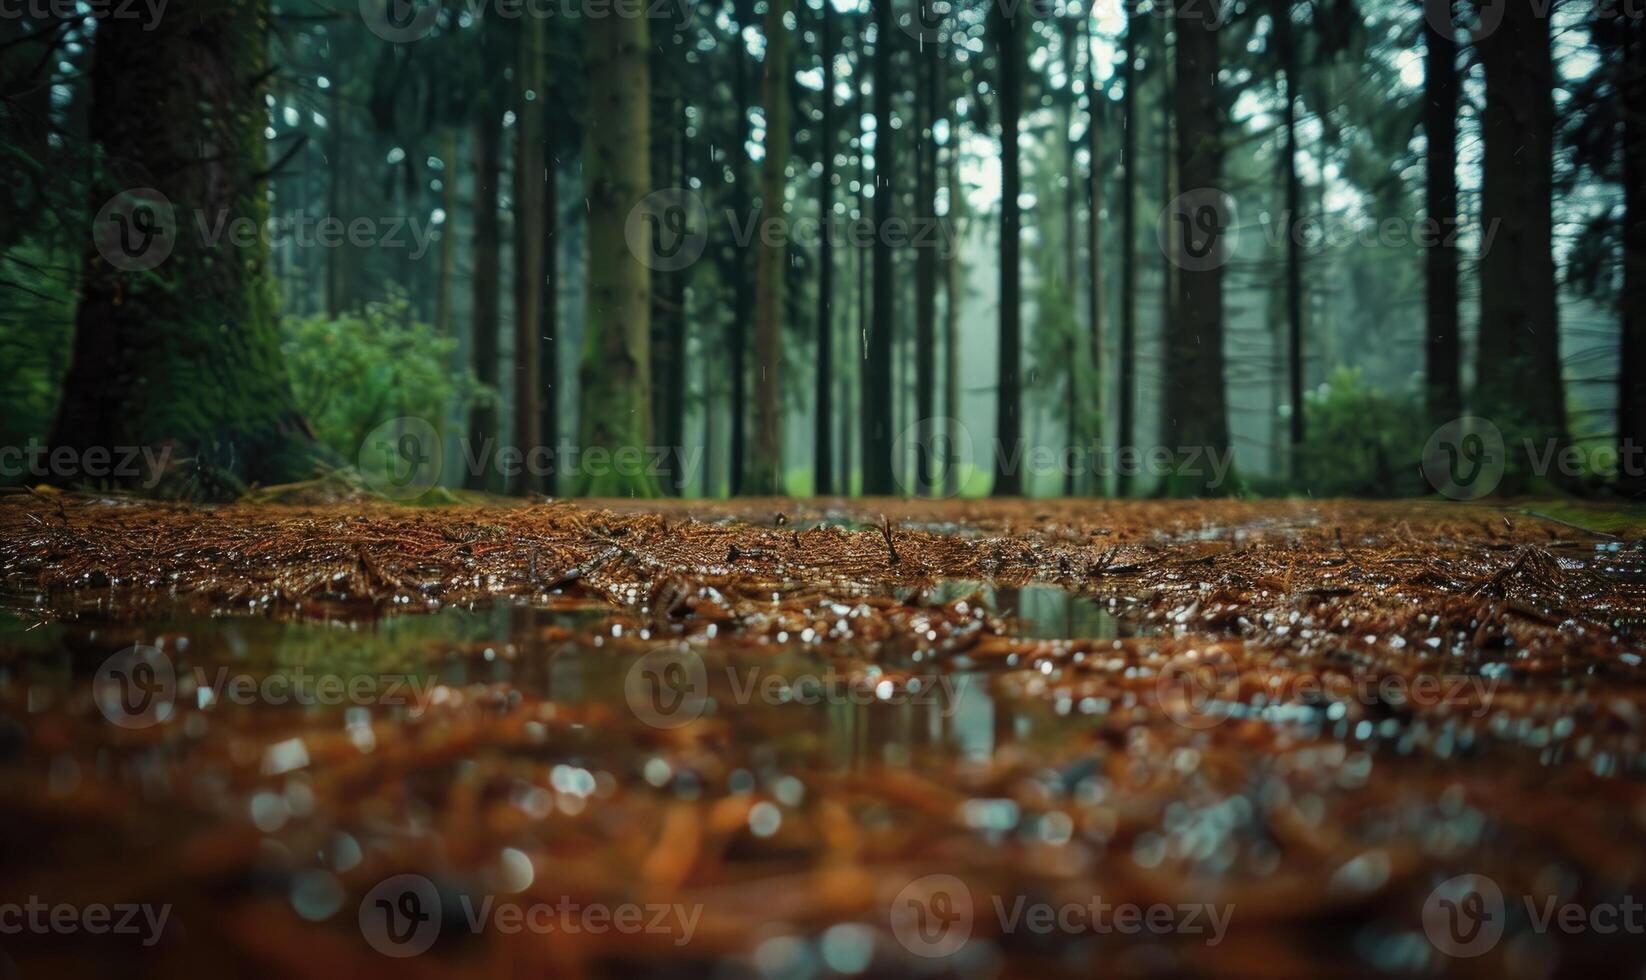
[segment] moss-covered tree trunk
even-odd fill
[[[832,304],[834,290],[832,236],[824,233],[820,238],[818,256],[819,270],[816,321],[816,411],[814,419],[814,492],[820,496],[834,493],[833,432],[834,398],[833,346],[835,339],[833,327]],[[838,52],[837,34],[830,4],[824,3],[818,13],[823,81],[818,132],[818,155],[822,169],[818,184],[820,216],[826,223],[833,214],[834,146],[836,120],[834,116],[835,62]]]
[[[226,498],[251,483],[273,484],[313,476],[317,447],[310,429],[297,410],[282,353],[264,227],[267,215],[265,159],[267,0],[224,0],[204,7],[173,8],[149,30],[137,19],[108,18],[100,21],[95,37],[90,134],[103,153],[90,207],[98,215],[84,267],[73,355],[51,441],[69,449],[140,447],[171,450],[160,471],[114,476],[115,483],[199,498]]]
[[[789,81],[788,32],[782,21],[788,0],[768,0],[765,29],[766,43],[763,77],[763,97],[766,125],[761,184],[761,239],[757,257],[756,324],[755,424],[749,472],[749,489],[756,494],[782,493],[782,420],[779,393],[779,379],[787,237],[784,209],[785,171],[789,156]]]
[[[585,29],[586,66],[590,106],[584,154],[585,189],[588,205],[586,310],[581,369],[580,445],[584,455],[578,470],[578,491],[599,496],[657,496],[660,490],[644,452],[650,441],[650,273],[626,243],[625,227],[628,214],[646,194],[649,171],[649,80],[647,22],[643,17],[590,18]]]

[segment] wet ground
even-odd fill
[[[644,971],[711,976],[1638,975],[1646,956],[1645,551],[1636,542],[1525,507],[1342,503],[870,502],[602,503],[411,510],[364,504],[202,509],[23,494],[0,505],[0,975],[165,974],[231,967],[242,976],[605,975]]]

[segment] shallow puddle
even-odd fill
[[[905,594],[929,604],[941,604],[978,596],[990,613],[1015,622],[1012,634],[1031,639],[1111,639],[1139,635],[1143,629],[1139,621],[1121,616],[1124,606],[1116,600],[1103,601],[1053,586],[1039,584],[1011,587],[973,580],[945,579],[928,588]]]

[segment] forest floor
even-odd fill
[[[195,507],[32,492],[0,499],[0,902],[166,909],[169,924],[146,937],[56,926],[4,937],[0,971],[169,975],[245,961],[237,976],[607,975],[640,966],[685,975],[1227,975],[1621,973],[1646,961],[1646,664],[1646,517],[1540,502],[1495,506],[1403,502],[819,501],[590,501],[413,509],[363,502]]]

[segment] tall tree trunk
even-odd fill
[[[1293,37],[1292,0],[1273,0],[1272,11],[1278,60],[1285,79],[1282,119],[1283,145],[1278,166],[1286,200],[1281,224],[1286,250],[1286,268],[1287,353],[1291,410],[1289,419],[1290,475],[1294,482],[1301,478],[1302,449],[1306,434],[1303,365],[1302,276],[1300,245],[1294,232],[1300,205],[1300,186],[1296,163],[1296,113],[1298,61]]]
[[[1427,145],[1426,208],[1429,220],[1440,223],[1440,234],[1426,250],[1426,409],[1430,427],[1439,427],[1462,413],[1458,298],[1458,255],[1448,231],[1457,221],[1456,139],[1458,91],[1455,40],[1428,25],[1425,17],[1425,96],[1424,123]]]
[[[542,98],[540,102],[542,109],[544,179],[542,205],[542,230],[543,251],[540,302],[541,339],[538,348],[538,372],[542,393],[539,418],[539,433],[543,442],[553,453],[554,466],[542,478],[541,490],[551,496],[558,495],[558,477],[562,461],[559,454],[560,444],[559,380],[560,374],[559,343],[559,294],[560,280],[557,230],[559,225],[558,160],[559,137],[552,98]]]
[[[1104,375],[1104,331],[1102,311],[1101,214],[1102,210],[1101,155],[1100,125],[1104,106],[1097,87],[1090,42],[1091,12],[1083,16],[1081,33],[1084,77],[1088,108],[1086,137],[1089,158],[1086,192],[1088,217],[1087,228],[1088,270],[1087,299],[1092,379],[1091,402],[1095,410],[1092,442],[1101,444],[1106,410]],[[1100,495],[1105,491],[1101,474],[1094,473],[1092,493]]]
[[[1163,18],[1160,22],[1158,68],[1160,83],[1159,151],[1160,155],[1160,199],[1163,205],[1174,200],[1182,186],[1178,165],[1173,150],[1173,123],[1176,113],[1172,70],[1171,23]],[[1164,350],[1165,338],[1175,314],[1180,283],[1176,265],[1170,258],[1170,250],[1181,246],[1178,240],[1179,229],[1174,223],[1167,226],[1168,251],[1163,254],[1160,305],[1160,334]]]
[[[1206,455],[1226,452],[1229,442],[1224,383],[1221,262],[1182,262],[1176,272],[1178,298],[1165,330],[1166,420],[1167,444],[1177,450],[1199,451],[1197,469],[1175,473],[1169,487],[1173,493],[1218,493]],[[1181,185],[1193,189],[1220,187],[1223,129],[1217,88],[1219,61],[1216,29],[1193,14],[1176,18],[1176,73],[1177,167]],[[1202,247],[1218,243],[1201,241],[1190,232],[1174,248],[1182,257],[1203,254]]]
[[[733,317],[728,326],[728,350],[730,385],[729,409],[730,419],[729,491],[735,497],[744,489],[747,406],[745,388],[747,375],[746,346],[748,324],[753,314],[753,299],[747,245],[733,242],[735,271],[733,285]],[[733,45],[734,97],[736,116],[733,132],[733,201],[738,220],[744,220],[750,213],[751,203],[748,191],[750,162],[747,147],[749,135],[749,58],[740,40]],[[740,27],[752,20],[752,3],[746,7],[740,5],[736,24]]]
[[[766,129],[761,187],[762,203],[761,223],[781,232],[762,236],[757,258],[756,343],[756,420],[749,485],[755,494],[777,494],[783,492],[782,427],[779,380],[787,238],[784,214],[785,170],[789,157],[789,79],[788,32],[782,21],[788,0],[768,0],[763,88]]]
[[[439,265],[435,324],[441,337],[449,338],[453,336],[453,310],[457,241],[457,226],[459,154],[457,129],[450,129],[445,133],[442,178],[442,205],[445,217],[441,225],[441,247]]]
[[[675,454],[673,465],[681,468],[671,472],[669,491],[682,496],[686,489],[687,466],[684,460],[688,357],[687,318],[687,289],[691,266],[673,271],[668,278],[669,301],[668,342],[669,349],[678,352],[678,360],[670,366],[669,382],[666,388],[667,412],[663,443]],[[673,105],[676,187],[690,187],[688,168],[689,160],[685,112],[687,102],[677,82]],[[678,51],[676,64],[680,64]]]
[[[544,253],[543,205],[545,176],[542,114],[527,97],[547,101],[544,79],[544,17],[527,17],[518,38],[515,83],[516,142],[513,178],[514,238],[514,313],[513,434],[515,447],[528,454],[542,445],[540,413],[541,383],[539,354]],[[537,489],[540,481],[523,465],[509,490],[522,497]]]
[[[1002,176],[1000,242],[999,338],[994,496],[1014,496],[1021,493],[1022,424],[1020,379],[1021,335],[1020,209],[1021,175],[1018,139],[1022,96],[1021,68],[1022,50],[1015,9],[998,3],[990,7],[1000,68],[998,92],[1000,111]]]
[[[1074,88],[1079,68],[1076,58],[1076,39],[1084,36],[1073,17],[1059,20],[1067,92],[1062,121],[1065,180],[1062,222],[1064,257],[1062,300],[1070,306],[1065,353],[1067,380],[1065,404],[1066,445],[1071,449],[1082,442],[1081,428],[1078,350],[1079,342],[1079,316],[1074,307],[1080,283],[1077,202],[1084,192],[1076,178],[1078,142],[1072,134],[1077,103]],[[1077,471],[1075,467],[1066,467],[1064,476],[1063,495],[1074,496],[1077,491]]]
[[[1553,69],[1549,23],[1529,4],[1509,3],[1504,7],[1500,26],[1477,43],[1486,76],[1486,104],[1480,117],[1484,149],[1481,212],[1487,234],[1496,226],[1497,234],[1480,258],[1480,316],[1475,413],[1493,420],[1514,447],[1531,437],[1541,454],[1546,439],[1565,446],[1566,427],[1559,344],[1555,266],[1552,251]],[[1524,453],[1510,453],[1503,491],[1522,492],[1529,486]]]
[[[835,78],[835,60],[838,49],[831,3],[824,3],[818,13],[821,42],[823,81],[818,149],[822,170],[819,186],[819,212],[822,228],[818,257],[819,269],[816,317],[817,397],[814,427],[814,493],[827,496],[835,492],[833,459],[834,385],[833,358],[834,335],[832,314],[834,259],[829,223],[833,217],[833,200],[835,120],[833,113]]]
[[[1620,67],[1619,101],[1623,111],[1624,254],[1618,419],[1619,466],[1618,485],[1621,492],[1632,497],[1646,496],[1646,461],[1641,454],[1646,451],[1646,23],[1637,17],[1625,19],[1618,27],[1626,37]]]
[[[209,245],[197,232],[196,215],[263,228],[268,213],[263,126],[268,0],[224,0],[206,10],[180,9],[148,28],[136,19],[108,18],[99,22],[94,38],[89,133],[108,159],[126,167],[126,179],[149,181],[152,194],[112,183],[94,184],[90,211],[101,212],[94,230],[98,247],[85,257],[71,358],[51,442],[81,452],[97,447],[145,447],[160,455],[157,471],[118,478],[140,489],[211,499],[231,497],[250,483],[282,483],[312,475],[319,448],[297,408],[280,347],[267,243],[260,234],[248,244]]]
[[[1124,90],[1122,108],[1122,167],[1123,171],[1121,211],[1121,318],[1118,348],[1117,444],[1123,450],[1133,446],[1135,437],[1136,317],[1137,282],[1136,251],[1137,149],[1138,72],[1135,64],[1139,54],[1139,30],[1142,23],[1136,0],[1124,0],[1126,11],[1126,42],[1121,74]],[[1120,467],[1116,475],[1116,494],[1124,498],[1132,492],[1130,468]]]
[[[344,116],[344,107],[341,78],[332,85],[330,92],[330,106],[327,119],[332,138],[327,158],[328,169],[327,202],[328,217],[337,220],[346,220],[342,196],[349,179],[346,171],[345,156],[346,136],[348,124]],[[345,242],[327,251],[325,291],[326,312],[329,319],[337,319],[346,308],[345,290],[347,250]]]
[[[937,257],[932,246],[936,240],[934,236],[918,247],[916,256],[915,411],[917,432],[915,493],[928,496],[935,488],[931,457],[935,430],[935,372]],[[916,213],[922,221],[936,222],[937,154],[935,131],[939,105],[938,95],[942,60],[936,40],[928,40],[921,44],[920,92],[917,102],[919,143],[916,148],[917,162]]]
[[[580,443],[584,454],[597,447],[612,455],[608,466],[585,457],[579,469],[579,493],[596,496],[656,496],[660,489],[646,467],[645,449],[650,443],[650,272],[628,248],[624,231],[627,216],[647,192],[649,177],[649,87],[647,19],[638,17],[591,18],[585,26],[585,60],[590,109],[583,159],[588,213],[586,313],[581,373]]]
[[[893,376],[892,371],[894,292],[892,255],[884,232],[892,218],[895,192],[891,174],[895,173],[891,104],[895,87],[891,63],[891,47],[895,30],[890,0],[872,0],[877,33],[873,57],[873,82],[875,121],[873,224],[881,233],[875,235],[872,248],[873,268],[872,319],[864,381],[862,417],[863,493],[876,495],[894,493],[895,482],[892,449]]]
[[[502,395],[499,389],[500,355],[500,241],[499,194],[501,138],[500,120],[488,99],[483,99],[476,125],[474,156],[474,225],[472,285],[472,310],[473,367],[477,380]],[[495,404],[489,401],[476,404],[470,411],[470,450],[479,454],[495,442],[498,432],[498,412]],[[476,490],[497,489],[488,467],[466,473],[466,486]]]
[[[961,417],[959,375],[959,300],[962,292],[960,254],[961,218],[965,202],[959,179],[959,140],[952,126],[946,156],[946,175],[949,205],[947,217],[954,244],[945,256],[945,282],[944,335],[945,365],[943,374],[945,390],[944,401],[947,425],[942,493],[952,498],[959,493],[959,466]]]

